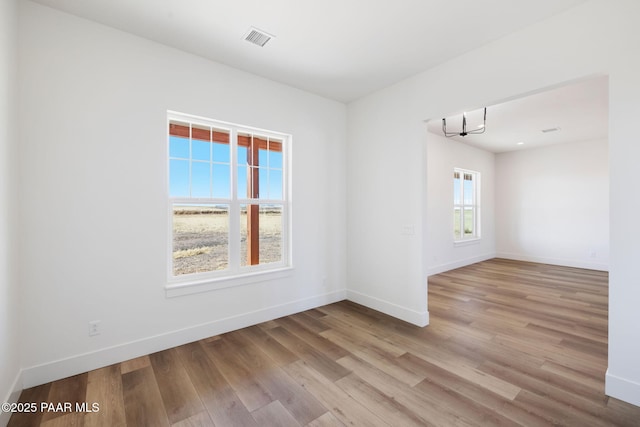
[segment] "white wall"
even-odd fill
[[[496,196],[497,200],[496,219],[498,226],[496,232],[497,256],[505,258],[602,270],[608,270],[609,260],[609,186],[608,145],[606,140],[594,140],[499,154],[496,157]]]
[[[426,291],[428,241],[426,209],[428,197],[423,187],[427,175],[425,119],[437,118],[450,111],[467,111],[562,83],[602,73],[608,74],[610,79],[609,140],[610,178],[610,301],[609,367],[607,377],[607,393],[640,405],[640,342],[637,338],[637,326],[640,322],[640,265],[637,261],[640,255],[640,229],[631,227],[640,208],[640,197],[629,197],[629,183],[634,182],[640,150],[635,128],[640,112],[640,86],[637,81],[640,70],[640,57],[628,53],[640,50],[636,17],[640,15],[640,2],[633,0],[593,0],[555,17],[541,22],[355,102],[349,105],[348,192],[348,282],[350,287],[372,300],[410,312],[426,313],[427,305]],[[378,200],[382,190],[387,208],[385,215],[367,211],[365,207]],[[416,237],[401,239],[397,230],[404,223],[416,224]],[[378,170],[384,170],[384,174],[373,175]]]
[[[346,271],[345,162],[346,106],[26,1],[20,5],[20,186],[20,232],[22,241],[19,266],[24,294],[22,340],[25,387],[171,346],[344,298]],[[293,226],[294,272],[287,278],[169,299],[165,293],[167,265],[168,217],[166,194],[166,113],[168,109],[293,134]],[[102,335],[88,337],[88,321],[101,320]]]
[[[17,135],[16,114],[15,115],[17,72],[16,64],[17,32],[17,2],[13,0],[0,1],[0,401],[5,402],[17,399],[15,391],[19,391],[19,355],[18,332],[19,324],[18,317],[20,312],[18,291],[13,268],[14,253],[12,244],[14,241],[11,221],[15,210],[15,204],[13,164],[11,157],[15,151]],[[0,425],[4,425],[8,419],[8,414],[0,412]]]
[[[427,200],[425,244],[426,248],[423,259],[427,266],[429,275],[438,273],[491,258],[495,256],[495,228],[494,224],[495,212],[495,154],[431,133],[427,133],[427,187],[426,196]],[[478,240],[454,244],[453,239],[453,168],[473,170],[480,173],[480,231],[482,237]]]
[[[421,235],[424,231],[422,220],[425,207],[426,177],[424,165],[426,148],[421,139],[427,128],[421,120],[411,120],[411,112],[407,109],[406,100],[408,95],[401,86],[397,91],[383,91],[366,100],[349,105],[348,125],[347,174],[348,200],[347,208],[348,228],[348,297],[352,300],[418,325],[428,325],[428,312],[426,308],[426,287],[416,285],[424,282],[423,266],[415,260],[423,251]]]

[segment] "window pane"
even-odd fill
[[[249,257],[247,247],[248,241],[247,243],[248,226],[247,222],[248,220],[247,209],[247,205],[240,205],[240,265],[245,266],[249,265],[248,258]]]
[[[259,155],[259,161],[258,165],[260,166],[267,167],[268,165],[268,154],[267,150],[260,149],[258,153]]]
[[[282,206],[274,205],[261,205],[260,209],[259,220],[260,264],[272,263],[282,261]]]
[[[242,146],[238,146],[237,151],[237,159],[238,165],[246,165],[247,163],[247,147]]]
[[[238,167],[237,182],[237,197],[242,199],[247,198],[247,167],[245,166]]]
[[[229,205],[174,205],[173,212],[173,276],[203,272],[208,272],[227,269],[229,262],[228,246],[229,238]]]
[[[465,174],[465,179],[463,180],[464,184],[464,190],[463,188],[464,196],[464,204],[474,204],[474,183],[469,174]]]
[[[282,261],[283,257],[282,251],[283,243],[282,205],[241,205],[240,214],[241,234],[240,257],[242,266],[252,265],[251,257],[255,254],[251,254],[249,246],[252,239],[256,239],[258,248],[257,264],[264,264],[278,262]],[[251,217],[257,213],[257,229],[250,226],[250,222],[256,219]]]
[[[193,197],[201,197],[199,198],[211,197],[211,186],[210,167],[210,163],[200,162],[192,162],[192,172],[191,195]]]
[[[454,208],[454,213],[453,217],[454,225],[454,235],[455,239],[461,239],[461,218],[460,214],[461,210],[460,208]]]
[[[474,217],[474,208],[464,208],[464,219],[463,223],[464,229],[464,237],[472,237],[474,234],[474,227],[475,229],[474,222],[475,224]]]
[[[273,151],[269,151],[269,167],[271,168],[275,168],[282,169],[282,152]]]
[[[268,189],[269,189],[268,184],[268,180],[269,176],[268,173],[268,169],[260,168],[256,170],[259,174],[259,190],[258,197],[265,199],[269,198]]]
[[[211,153],[210,154],[211,147],[211,143],[197,140],[192,140],[192,159],[197,160],[210,161]]]
[[[189,197],[189,161],[185,160],[170,160],[169,183],[169,189],[170,197]]]
[[[461,186],[459,176],[457,173],[458,177],[457,176],[456,178],[454,174],[454,183],[453,181],[454,187],[454,204],[458,205],[461,204]]]
[[[230,179],[230,166],[227,165],[213,164],[213,198],[231,198]]]
[[[278,170],[270,170],[269,177],[269,199],[283,199],[282,185],[283,177],[282,171]]]
[[[213,161],[217,162],[230,163],[230,148],[229,144],[215,143],[213,145]],[[245,154],[245,162],[246,160],[246,152]]]
[[[259,182],[259,169],[256,167],[249,167],[247,177],[247,193],[245,197],[250,198],[259,198],[259,183],[255,188],[254,186],[257,179]]]
[[[171,158],[181,158],[188,159],[190,154],[189,147],[189,139],[176,136],[170,136],[169,143],[170,147],[169,152]]]

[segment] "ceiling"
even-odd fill
[[[34,0],[39,3],[180,49],[276,81],[343,102],[351,101],[425,70],[534,23],[560,13],[586,0],[388,0],[229,0]],[[244,41],[244,36],[251,25],[276,36],[262,48]]]
[[[555,144],[608,138],[608,76],[600,76],[586,79],[559,87],[487,107],[486,129],[483,134],[451,137],[455,140],[496,153],[540,147]],[[468,130],[477,129],[483,121],[483,108],[466,113]],[[462,127],[462,113],[447,116],[447,132],[460,132]],[[429,132],[442,135],[442,117],[428,121],[427,128]],[[542,132],[551,129],[558,129],[554,131]]]

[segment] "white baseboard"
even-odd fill
[[[491,259],[496,257],[496,255],[492,253],[490,254],[486,254],[460,260],[453,262],[428,267],[427,275],[429,276],[441,273],[473,264]]]
[[[397,318],[421,327],[427,326],[429,323],[429,311],[420,312],[382,300],[375,297],[369,296],[355,291],[347,290],[347,299],[354,302]]]
[[[602,271],[609,271],[609,265],[605,263],[601,263],[593,261],[588,261],[576,259],[565,259],[544,257],[507,253],[497,253],[495,257],[513,260],[531,262],[554,265],[579,268]]]
[[[605,392],[607,395],[634,405],[640,406],[640,383],[634,382],[611,374],[608,369],[605,378]]]
[[[23,369],[22,374],[22,387],[27,388],[97,369],[127,360],[171,348],[202,339],[242,328],[346,299],[346,290],[341,290],[258,310],[155,336],[131,342],[121,344],[107,348]]]
[[[22,378],[23,372],[21,369],[16,375],[16,376],[7,395],[1,403],[14,403],[18,402],[19,397],[23,389],[22,386],[23,383]],[[5,426],[7,425],[12,414],[4,412],[0,410],[0,426]]]

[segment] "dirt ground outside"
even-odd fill
[[[188,207],[175,207],[173,218],[173,272],[175,276],[194,273],[228,269],[229,261],[228,247],[229,239],[229,211],[219,207]],[[260,264],[282,261],[282,214],[279,209],[271,207],[261,208],[259,219],[259,242]],[[240,258],[242,267],[247,265],[247,217],[246,212],[241,212],[240,225]]]

